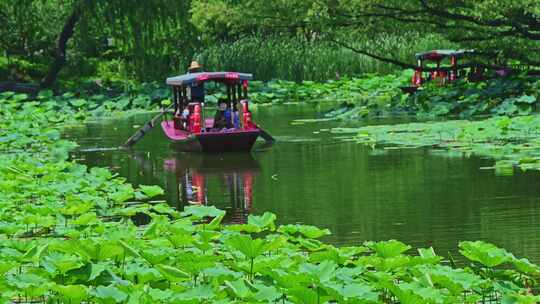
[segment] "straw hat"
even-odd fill
[[[201,66],[197,61],[192,61],[190,67],[189,65],[188,70],[191,70],[198,69],[202,68],[202,64]]]

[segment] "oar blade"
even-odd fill
[[[275,139],[265,130],[259,127],[259,133],[260,135],[265,141],[273,143],[275,142]]]
[[[153,120],[149,122],[148,122],[144,125],[124,143],[123,147],[127,148],[131,147],[144,137],[150,130],[154,127]]]
[[[167,113],[167,111],[171,109],[174,105],[175,104],[171,104],[171,105],[155,116],[149,121],[147,122],[138,130],[121,146],[125,148],[129,148],[131,147],[144,137],[144,135],[150,131],[155,125],[157,120]]]

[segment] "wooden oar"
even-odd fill
[[[268,142],[274,143],[275,141],[275,140],[267,131],[263,129],[259,126],[256,126],[259,128],[259,132],[261,137]]]
[[[172,104],[161,112],[155,116],[149,121],[147,122],[132,135],[132,136],[121,146],[125,148],[129,148],[131,147],[139,141],[147,133],[155,126],[156,121],[164,115],[168,110],[174,106],[174,104]]]

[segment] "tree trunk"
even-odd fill
[[[67,44],[68,40],[72,37],[74,33],[74,29],[81,16],[82,12],[81,7],[79,3],[75,3],[73,8],[73,12],[66,21],[60,34],[58,40],[56,52],[54,60],[51,64],[48,71],[47,75],[43,78],[40,84],[40,88],[48,88],[52,86],[56,80],[59,73],[66,61],[66,52]]]

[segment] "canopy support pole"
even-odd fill
[[[182,108],[186,107],[188,103],[187,88],[188,87],[184,85],[183,84],[181,88],[182,90]]]
[[[232,92],[231,107],[236,101],[237,97],[237,93],[236,86],[233,84],[232,86],[231,84]]]
[[[234,116],[237,102],[238,98],[238,94],[236,86],[233,84],[231,85],[232,89],[232,99],[230,112],[231,114],[231,124],[234,128]]]
[[[173,101],[174,107],[174,112],[177,113],[178,111],[179,106],[178,103],[178,90],[176,86],[172,86]]]
[[[248,84],[246,80],[244,80],[242,84],[243,86],[243,91],[244,95],[243,99],[248,99]]]

